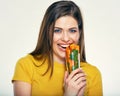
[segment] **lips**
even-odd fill
[[[66,47],[70,46],[67,44],[58,44],[59,47],[61,51],[65,51],[66,49]]]

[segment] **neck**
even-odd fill
[[[65,58],[61,58],[57,59],[59,58],[54,58],[54,62],[55,61],[61,64],[65,64],[66,62]]]

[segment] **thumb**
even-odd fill
[[[64,77],[64,81],[63,86],[65,86],[66,78],[67,80],[69,73],[68,75],[68,71],[65,71]]]
[[[68,71],[65,71],[64,78],[64,83],[68,77],[69,73],[68,75]]]

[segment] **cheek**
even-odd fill
[[[75,40],[76,45],[79,41],[79,37],[75,39]]]
[[[60,36],[55,34],[54,33],[53,39],[53,43],[57,42],[59,40]]]
[[[79,42],[79,36],[80,38],[79,34],[74,35],[72,37],[74,42],[77,43]]]

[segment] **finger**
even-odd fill
[[[83,86],[80,90],[77,96],[83,96],[85,91],[86,86]]]
[[[75,81],[76,85],[80,85],[79,84],[86,81],[86,77],[81,77]]]
[[[78,88],[81,89],[82,87],[86,86],[86,80],[84,80],[78,84]]]
[[[69,74],[68,80],[72,79],[73,78],[75,74],[79,73],[83,73],[83,70],[80,68],[77,69],[71,72],[70,76]]]
[[[75,74],[72,79],[74,81],[75,81],[82,77],[86,77],[86,74],[84,73],[77,73],[79,74]]]

